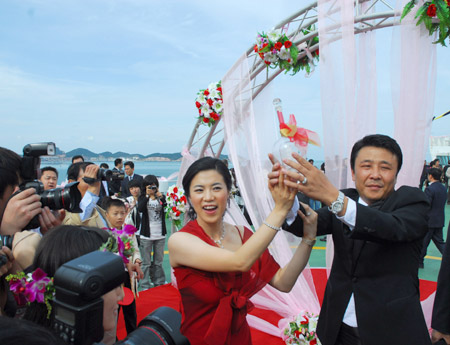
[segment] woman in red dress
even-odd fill
[[[249,299],[267,283],[284,293],[290,291],[299,275],[307,263],[315,240],[317,225],[317,214],[304,203],[305,215],[300,214],[304,222],[305,234],[289,263],[282,269],[268,252],[267,247],[279,230],[293,204],[297,192],[285,186],[282,175],[277,186],[269,187],[276,206],[255,233],[246,228],[225,223],[223,219],[231,189],[231,177],[225,164],[218,159],[205,157],[193,163],[187,171],[183,179],[183,186],[190,205],[190,215],[193,220],[169,238],[168,244],[171,262],[181,296],[184,317],[180,331],[189,339],[191,345],[251,344],[250,329],[245,317],[253,306]]]

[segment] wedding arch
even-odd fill
[[[306,57],[307,51],[300,48],[306,43],[308,51],[313,52],[319,48],[319,42],[311,46],[307,44],[320,34],[317,28],[318,16],[317,6],[319,2],[315,1],[297,12],[293,14],[274,26],[274,29],[282,29],[286,34],[300,50],[299,59]],[[366,32],[393,26],[399,24],[401,11],[395,10],[395,1],[389,0],[378,0],[374,1],[364,0],[354,2],[355,11],[354,26],[355,35]],[[199,158],[203,156],[207,153],[216,157],[221,156],[226,140],[223,135],[223,125],[220,120],[214,125],[210,127],[202,126],[200,118],[195,124],[192,132],[186,146],[187,150],[194,151]],[[268,68],[264,62],[254,51],[254,45],[253,43],[245,53],[251,64],[250,71],[250,78],[252,85],[252,99],[256,98],[262,91],[267,86],[279,75],[284,71],[278,68],[272,69]],[[341,36],[340,28],[338,24],[329,29],[334,31],[334,36],[333,40],[339,40]],[[309,31],[307,35],[297,36],[304,31]],[[312,26],[316,26],[314,30],[308,29]],[[364,8],[365,3],[371,5]],[[332,2],[337,4],[337,0]]]

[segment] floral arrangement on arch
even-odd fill
[[[103,228],[111,234],[107,242],[103,243],[99,250],[104,252],[108,251],[110,252],[117,253],[121,256],[123,261],[125,264],[129,263],[129,257],[133,255],[136,249],[133,245],[133,236],[137,230],[134,226],[128,224],[124,225],[123,229],[109,228]]]
[[[317,337],[316,330],[318,319],[318,315],[313,314],[308,312],[302,311],[299,315],[294,318],[283,331],[283,339],[287,345],[293,344],[306,345],[320,345],[321,343]]]
[[[424,24],[428,31],[430,36],[436,32],[438,32],[438,40],[432,43],[439,43],[444,46],[446,46],[445,41],[449,36],[450,32],[450,0],[434,0],[430,1],[425,1],[416,12],[415,19],[417,19],[416,25]],[[402,19],[418,4],[418,0],[412,0],[406,4],[403,10],[401,18]]]
[[[181,227],[181,215],[185,213],[187,201],[183,188],[174,185],[169,187],[166,196],[166,203],[165,210],[166,218],[171,220],[178,229],[182,228]]]
[[[215,122],[219,120],[223,114],[223,102],[221,82],[220,80],[219,82],[210,84],[207,89],[202,89],[198,92],[195,104],[198,110],[199,114],[199,119],[201,119],[203,124],[206,124],[211,127]]]
[[[34,272],[26,274],[23,271],[16,274],[11,274],[6,277],[6,281],[8,281],[11,290],[18,306],[23,306],[28,305],[32,302],[45,303],[47,310],[47,318],[50,318],[52,307],[49,301],[53,300],[55,293],[53,278],[47,277],[47,275],[41,268],[37,268]]]
[[[319,61],[319,51],[318,49],[313,52],[309,51],[308,47],[317,44],[319,41],[318,37],[315,37],[309,41],[303,43],[298,47],[284,34],[280,28],[275,30],[272,30],[267,33],[258,33],[254,50],[260,57],[268,67],[284,69],[286,74],[289,70],[294,75],[301,70],[305,70],[308,75],[313,71],[315,66],[314,61]],[[315,28],[312,25],[306,29],[301,31],[300,35],[306,35]],[[297,58],[302,50],[306,52],[305,56],[301,58]]]

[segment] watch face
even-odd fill
[[[342,212],[343,207],[343,203],[341,202],[335,202],[332,206],[332,212],[336,214],[340,212],[341,210]]]

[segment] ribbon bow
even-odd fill
[[[312,131],[308,130],[304,128],[297,127],[297,123],[294,115],[292,113],[289,118],[289,124],[284,123],[284,118],[282,112],[278,110],[277,113],[280,125],[280,132],[283,137],[287,137],[292,142],[301,147],[306,147],[309,143],[320,147],[320,140],[318,134]]]
[[[246,322],[246,314],[254,307],[253,303],[249,301],[247,297],[240,294],[239,291],[233,290],[230,294],[223,297],[220,301],[204,339],[207,344],[223,345],[226,341],[231,329],[235,331]]]

